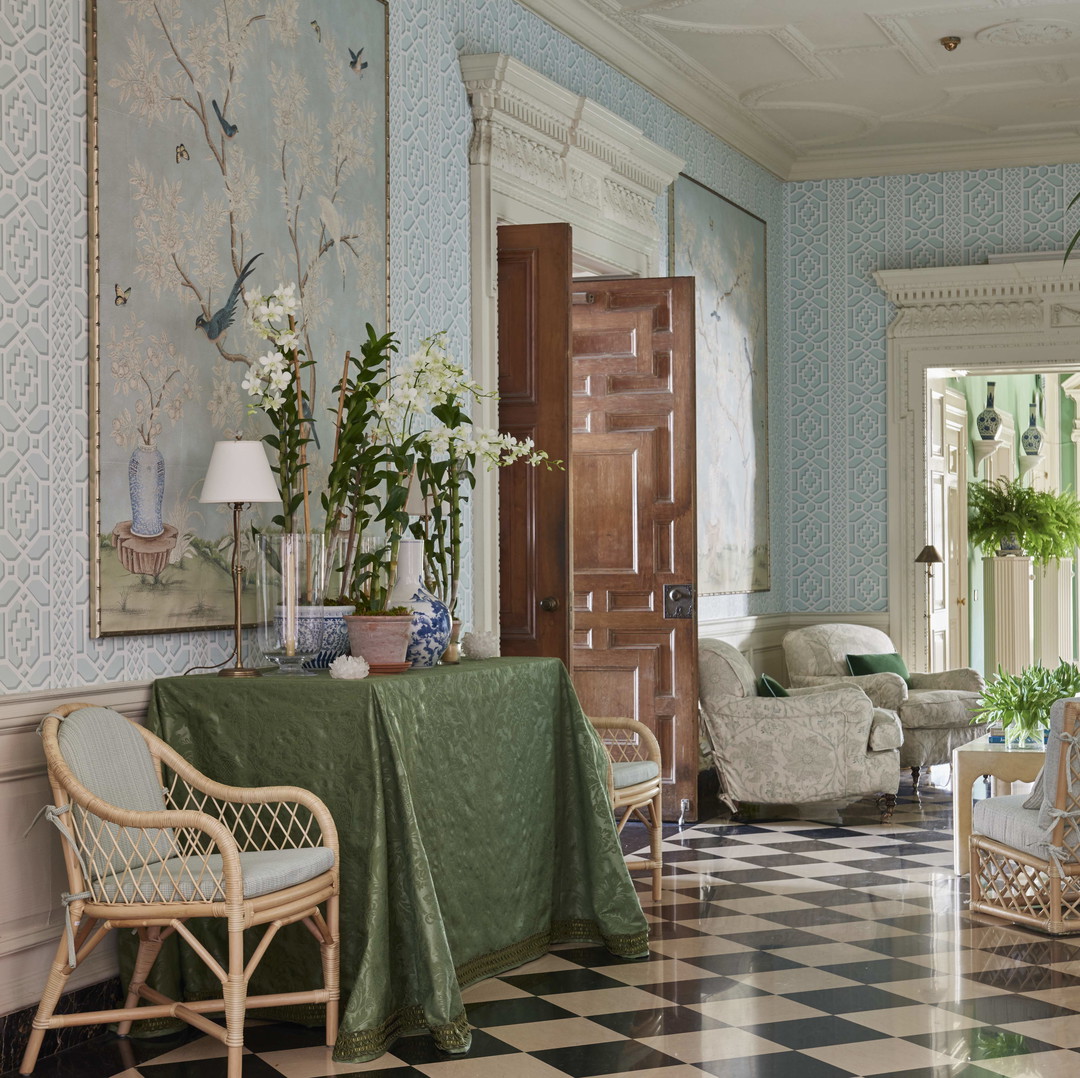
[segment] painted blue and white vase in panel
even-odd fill
[[[164,529],[162,509],[165,481],[165,462],[162,454],[156,446],[139,443],[135,447],[129,460],[128,471],[130,501],[132,514],[131,531],[133,535],[145,538],[153,538],[161,535]]]
[[[1024,431],[1021,437],[1021,445],[1025,454],[1029,456],[1038,456],[1041,450],[1044,436],[1037,426],[1036,403],[1032,402],[1029,406],[1029,426]]]
[[[996,440],[1002,423],[1001,415],[994,409],[995,382],[987,381],[987,389],[986,408],[976,416],[976,425],[978,433],[983,440]]]
[[[397,579],[389,600],[390,606],[404,606],[412,609],[412,620],[406,658],[414,668],[435,667],[449,643],[452,627],[452,621],[447,605],[427,590],[423,583],[423,544],[421,540],[402,539],[399,546]]]

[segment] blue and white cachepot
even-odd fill
[[[305,663],[307,669],[326,669],[337,658],[349,652],[349,640],[345,616],[353,613],[354,607],[350,605],[341,606],[326,605],[321,608],[323,624],[321,648],[317,655]]]
[[[404,606],[413,610],[406,658],[414,668],[428,668],[436,665],[448,646],[452,628],[452,621],[447,605],[431,593],[423,584],[423,541],[414,539],[402,539],[399,545],[397,579],[388,601],[390,606]]]

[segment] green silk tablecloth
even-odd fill
[[[341,944],[342,1022],[334,1059],[360,1062],[377,1057],[401,1034],[427,1029],[445,1051],[465,1051],[470,1043],[461,987],[543,955],[554,941],[601,941],[619,957],[647,954],[647,925],[625,867],[607,795],[605,750],[582,712],[564,666],[556,659],[503,658],[354,681],[277,675],[254,679],[175,677],[156,681],[146,724],[208,776],[234,786],[290,784],[310,789],[324,799],[336,820],[341,848]],[[274,939],[250,987],[253,995],[321,984],[318,949],[303,925],[292,925]],[[157,973],[177,979],[181,999],[220,996],[220,986],[185,947]],[[199,932],[215,946],[223,945],[221,928],[205,921]],[[321,1016],[294,1010],[291,1017],[312,1022]]]

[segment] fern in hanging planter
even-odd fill
[[[1039,491],[1025,485],[1021,479],[1000,478],[992,482],[982,481],[968,485],[968,539],[986,555],[993,556],[1016,545],[1039,566],[1055,559],[1072,557],[1080,543],[1080,501],[1070,492]]]

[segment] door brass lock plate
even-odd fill
[[[692,583],[664,585],[664,619],[689,619],[693,617],[694,607],[694,590]]]

